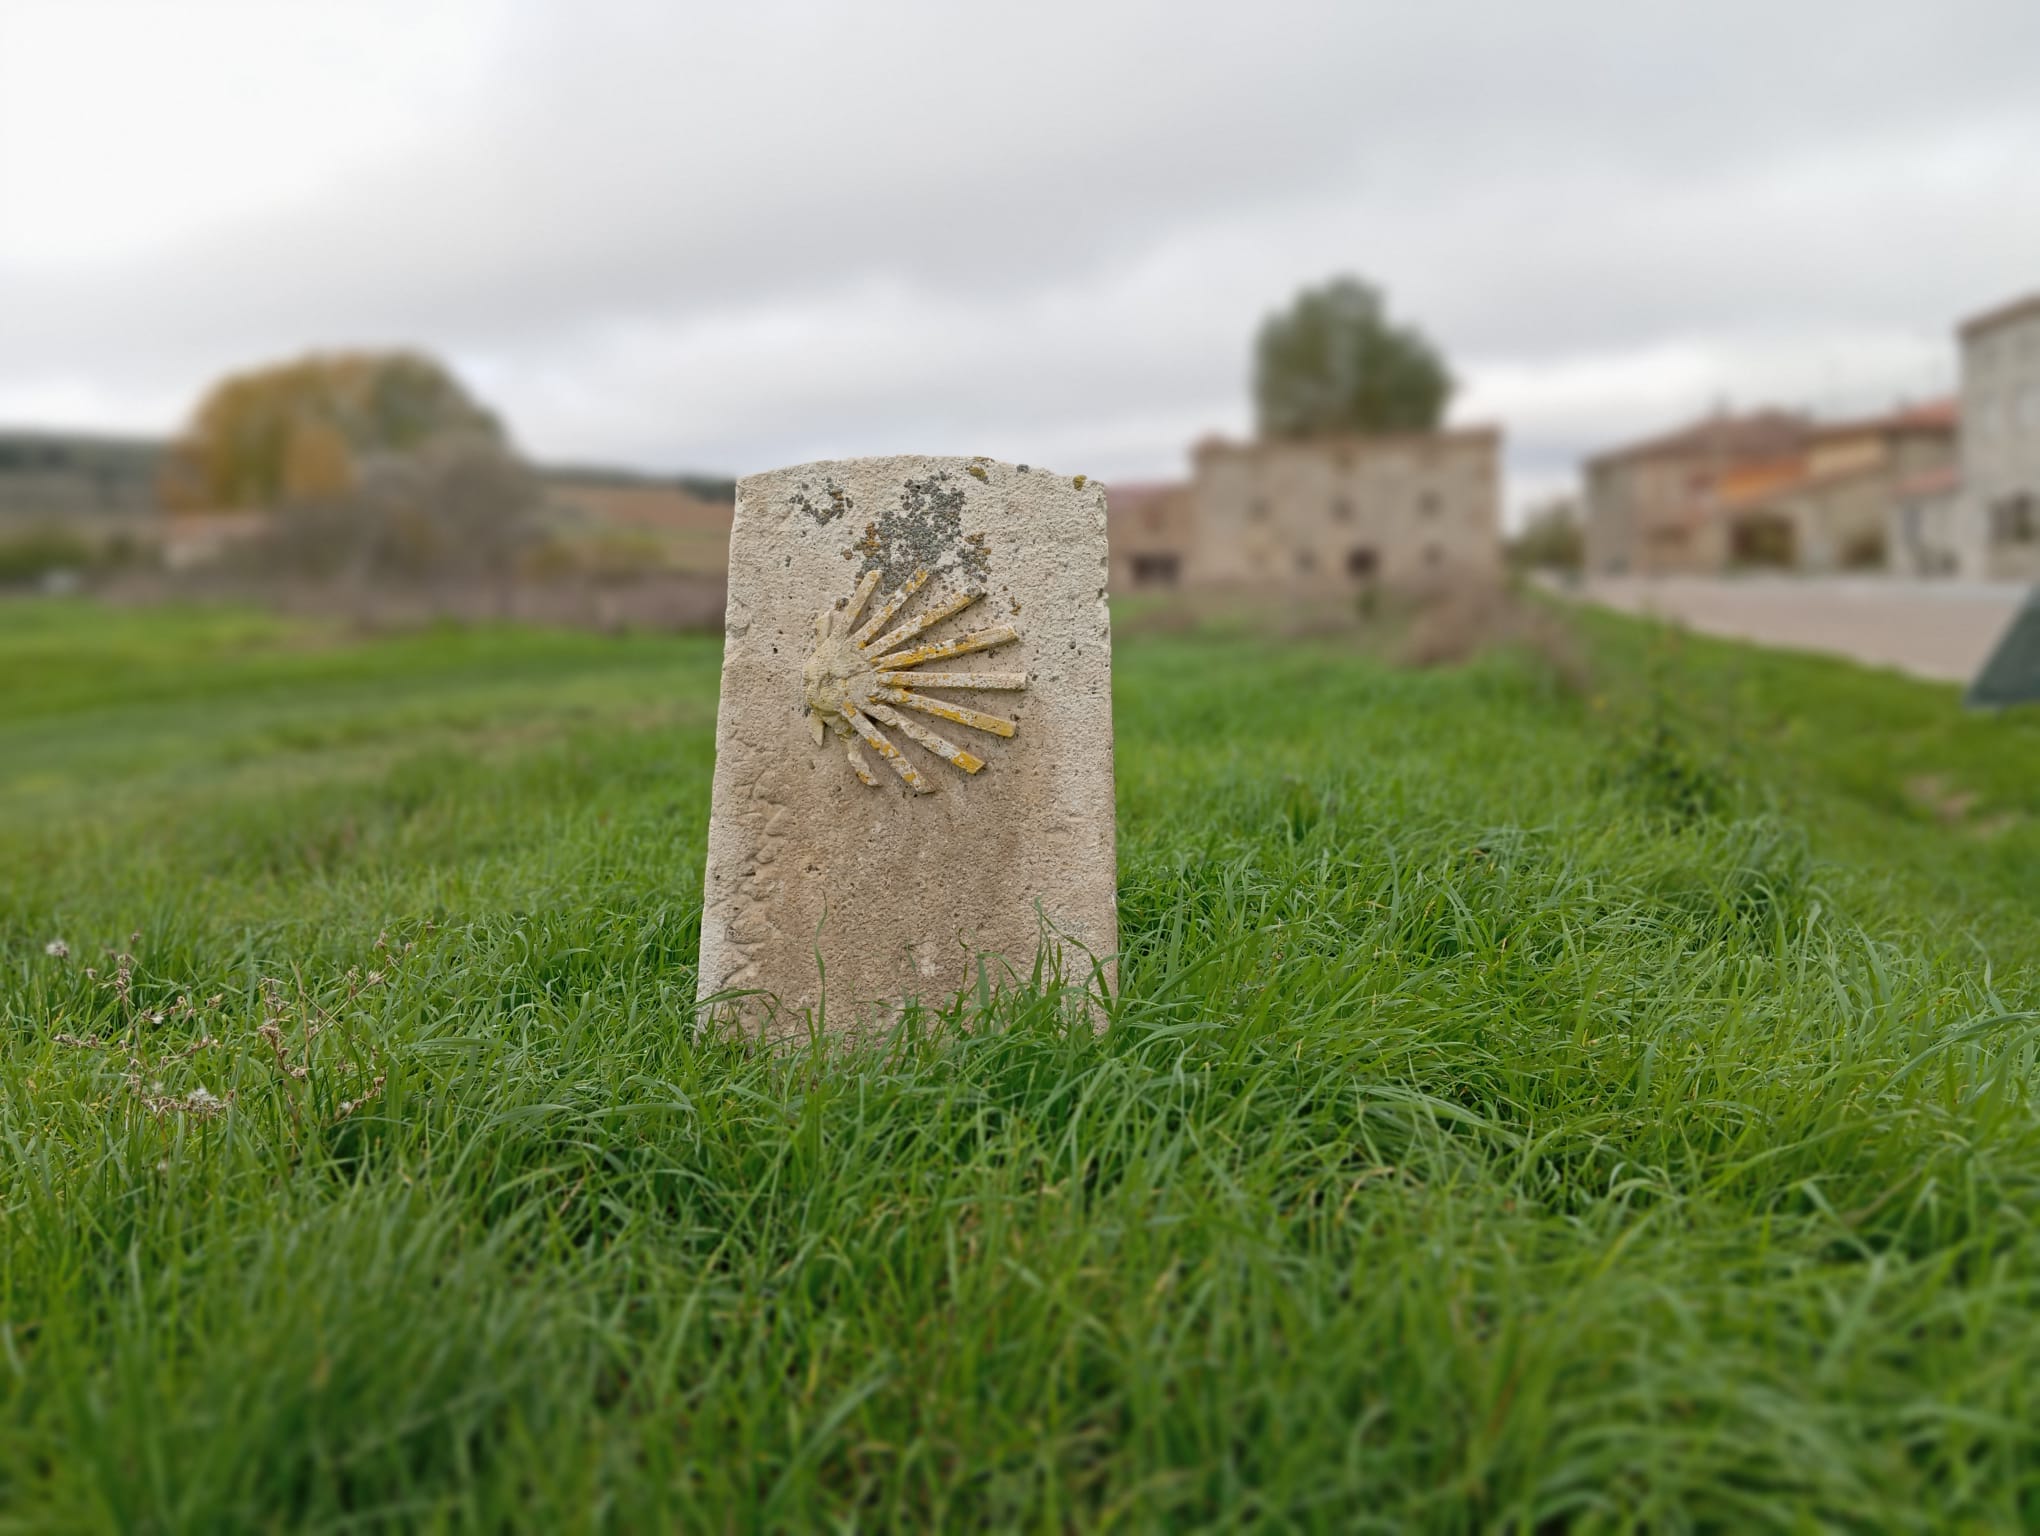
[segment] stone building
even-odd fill
[[[1961,575],[1984,580],[2040,581],[2040,292],[1972,318],[1959,327],[1963,423],[1957,567]]]
[[[1765,410],[1741,414],[1719,413],[1670,433],[1605,453],[1587,462],[1585,477],[1585,562],[1596,573],[1652,575],[1718,571],[1732,562],[1727,529],[1719,513],[1725,500],[1757,497],[1800,476],[1811,422],[1799,413]]]
[[[1123,591],[1139,588],[1166,588],[1181,585],[1190,548],[1195,540],[1191,487],[1186,483],[1113,483],[1107,488],[1109,552],[1112,590]]]
[[[1500,433],[1491,427],[1429,433],[1239,442],[1207,438],[1193,450],[1193,477],[1185,484],[1112,487],[1109,491],[1113,580],[1118,590],[1176,586],[1330,594],[1372,584],[1411,585],[1458,579],[1492,580],[1500,571]]]
[[[1906,478],[1896,486],[1889,566],[1895,573],[1915,577],[1938,577],[1960,574],[1965,537],[1962,525],[1961,477],[1958,464],[1950,463]]]
[[[1916,493],[1927,477],[1951,471],[1955,463],[1958,415],[1951,399],[1903,409],[1878,417],[1823,425],[1807,431],[1795,473],[1766,476],[1762,484],[1740,484],[1735,476],[1724,477],[1714,509],[1723,534],[1718,548],[1729,568],[1772,566],[1814,572],[1886,569],[1901,561],[1893,547],[1899,540],[1903,492]]]

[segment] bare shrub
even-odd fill
[[[1589,681],[1585,656],[1561,618],[1548,607],[1498,583],[1465,580],[1440,583],[1412,594],[1413,609],[1397,657],[1406,666],[1425,667],[1462,664],[1496,649],[1521,649],[1536,655],[1565,688],[1583,692]]]
[[[520,562],[539,545],[544,497],[539,477],[498,443],[476,434],[433,441],[408,454],[375,456],[364,462],[350,490],[285,506],[276,513],[271,528],[234,549],[228,563],[244,572],[271,579],[363,586],[505,583],[517,576]]]

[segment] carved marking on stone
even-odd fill
[[[968,589],[929,605],[920,615],[879,634],[929,581],[929,569],[917,569],[858,626],[858,621],[879,582],[880,570],[867,571],[848,600],[819,612],[815,619],[815,644],[802,673],[812,739],[820,746],[832,731],[844,740],[846,756],[855,776],[868,787],[878,783],[861,756],[859,741],[870,746],[915,794],[932,793],[935,787],[873,722],[886,724],[967,774],[977,774],[985,761],[888,706],[897,705],[1005,738],[1014,736],[1017,722],[914,692],[911,688],[1015,691],[1027,687],[1026,673],[919,671],[927,663],[1013,643],[1021,637],[1011,624],[970,632],[951,640],[895,650],[977,603],[984,593]]]
[[[1102,577],[1107,561],[1105,497],[1099,484],[986,459],[905,455],[798,465],[747,477],[738,484],[733,517],[713,800],[703,872],[699,997],[705,1022],[736,1024],[772,1040],[805,1041],[815,1028],[850,1037],[892,1028],[909,1005],[948,1009],[960,994],[1026,987],[1044,956],[1073,987],[1095,977],[1110,991],[1116,950],[1110,629]]]

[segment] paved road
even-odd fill
[[[1553,586],[1552,591],[1624,611],[1654,614],[1699,631],[1773,646],[1833,654],[1938,680],[1967,682],[1980,667],[2029,591],[2024,585],[1863,577],[1813,578],[1590,577],[1575,586]]]

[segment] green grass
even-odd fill
[[[126,614],[35,602],[0,607],[0,1529],[125,1531],[591,1529],[2012,1530],[2040,1525],[2040,773],[2040,722],[1962,715],[1952,690],[1587,619],[1583,689],[1526,653],[1441,671],[1399,671],[1348,638],[1297,646],[1128,635],[1116,660],[1124,991],[1102,1036],[1063,1028],[1055,996],[1014,996],[853,1053],[761,1053],[689,1036],[718,653],[712,640],[450,631],[367,642],[229,613]]]

